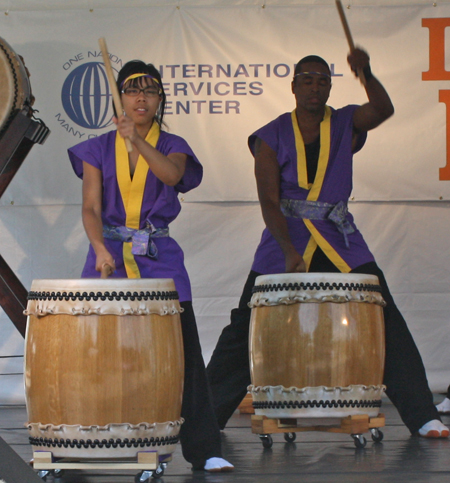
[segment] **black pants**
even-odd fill
[[[191,302],[182,302],[181,305],[185,311],[181,313],[181,320],[185,360],[185,369],[184,388],[181,415],[185,420],[181,427],[180,434],[183,455],[186,460],[191,463],[194,469],[203,469],[206,460],[212,457],[221,457],[221,447],[220,432],[214,412],[211,393],[206,375],[195,318]]]
[[[429,388],[422,360],[411,334],[389,291],[384,275],[374,261],[353,269],[352,273],[372,274],[378,276],[382,290],[382,295],[387,304],[384,310],[386,349],[385,369],[383,382],[387,387],[386,393],[396,407],[403,421],[411,433],[415,433],[427,422],[434,419],[440,419],[433,402],[433,398]],[[207,372],[214,400],[214,405],[219,426],[223,429],[231,416],[247,392],[247,386],[251,383],[250,376],[248,346],[249,326],[251,311],[248,305],[251,298],[251,291],[258,273],[251,271],[243,291],[238,308],[231,311],[231,324],[224,328],[207,368]],[[316,250],[311,263],[309,272],[340,272],[321,250]]]

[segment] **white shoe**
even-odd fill
[[[419,435],[426,438],[448,438],[450,433],[449,429],[439,420],[432,420],[423,425],[419,430]]]
[[[440,414],[450,414],[450,399],[449,399],[446,397],[441,403],[436,406],[437,409]]]
[[[223,458],[213,457],[207,460],[204,467],[204,470],[210,472],[230,472],[234,470],[234,466]]]

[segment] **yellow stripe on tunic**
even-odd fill
[[[115,144],[116,158],[116,171],[117,179],[126,215],[125,226],[134,229],[139,229],[142,204],[147,176],[149,169],[148,165],[143,157],[139,155],[134,174],[131,180],[128,152],[126,148],[125,141],[117,131]],[[140,272],[134,256],[131,252],[132,246],[132,242],[124,242],[123,247],[123,253],[124,263],[128,278],[140,278]],[[158,141],[160,133],[159,125],[154,121],[151,128],[145,140],[155,148]]]
[[[321,234],[316,228],[311,221],[304,219],[303,221],[310,232],[312,236],[316,242],[325,254],[331,261],[341,272],[345,273],[349,273],[351,270],[350,266],[343,259]]]
[[[325,105],[325,113],[320,125],[320,149],[317,170],[314,182],[312,185],[308,183],[306,154],[304,142],[298,123],[295,109],[291,114],[297,154],[297,163],[298,181],[299,187],[310,191],[308,192],[307,201],[317,201],[321,192],[329,160],[331,141],[331,108]],[[303,255],[308,271],[315,248],[319,245],[328,258],[336,265],[341,272],[350,272],[351,268],[348,265],[336,251],[320,233],[310,220],[304,219],[303,220],[311,235],[310,239]]]
[[[317,244],[314,238],[311,236],[304,252],[303,257],[304,260],[306,265],[306,270],[308,273],[310,267],[313,255],[317,247]]]
[[[297,156],[297,169],[298,183],[299,187],[304,189],[309,190],[311,186],[308,182],[307,167],[306,154],[304,141],[299,127],[295,109],[291,114],[292,123],[294,132],[295,143]]]

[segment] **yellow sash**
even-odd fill
[[[307,198],[310,201],[317,201],[323,185],[324,179],[328,164],[331,144],[331,108],[325,105],[325,111],[323,119],[320,125],[320,150],[317,170],[314,182],[311,184],[308,183],[306,154],[303,138],[299,127],[295,110],[291,114],[292,123],[293,127],[297,154],[297,163],[298,181],[299,187],[309,191]],[[349,273],[351,269],[347,264],[315,227],[310,220],[304,219],[303,220],[311,235],[310,239],[303,255],[308,271],[312,257],[318,245],[332,262],[338,267],[341,272]]]
[[[146,180],[149,169],[147,162],[139,155],[135,171],[132,180],[130,173],[129,158],[124,139],[117,132],[115,145],[116,161],[116,174],[121,195],[126,215],[125,226],[135,229],[139,229],[140,218]],[[132,242],[124,242],[123,247],[123,253],[124,263],[128,278],[140,278],[139,268],[131,251],[132,246]],[[152,126],[146,137],[146,141],[155,148],[158,141],[160,133],[159,123],[153,122]]]

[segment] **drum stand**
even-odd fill
[[[291,443],[295,441],[297,432],[315,431],[350,434],[357,448],[364,448],[367,442],[363,434],[370,431],[372,438],[374,442],[381,442],[383,438],[383,434],[378,428],[385,426],[385,415],[380,413],[377,417],[371,418],[367,415],[355,415],[340,419],[340,425],[332,424],[328,425],[322,424],[313,425],[308,423],[308,419],[304,418],[294,419],[277,419],[267,418],[266,416],[252,415],[251,420],[252,433],[259,435],[264,448],[271,448],[273,444],[271,434],[278,433],[284,433],[284,438],[286,442]],[[325,419],[314,418],[314,421],[319,421],[323,423]],[[298,425],[299,420],[304,424]]]
[[[49,129],[41,122],[36,121],[29,117],[21,110],[17,110],[14,114],[8,128],[0,137],[0,197],[1,197],[34,144],[43,144],[50,133]],[[0,256],[0,305],[22,335],[25,338],[26,322],[26,317],[23,313],[27,303],[27,291],[1,255]]]
[[[136,459],[102,459],[90,459],[58,458],[56,462],[51,451],[33,451],[33,468],[38,471],[38,476],[45,481],[48,474],[52,473],[57,478],[61,476],[64,470],[68,469],[85,470],[97,469],[106,470],[141,470],[134,478],[134,483],[145,483],[149,482],[151,478],[158,478],[163,475],[168,462],[172,460],[172,455],[164,455],[160,456],[156,451],[141,451],[136,453]]]

